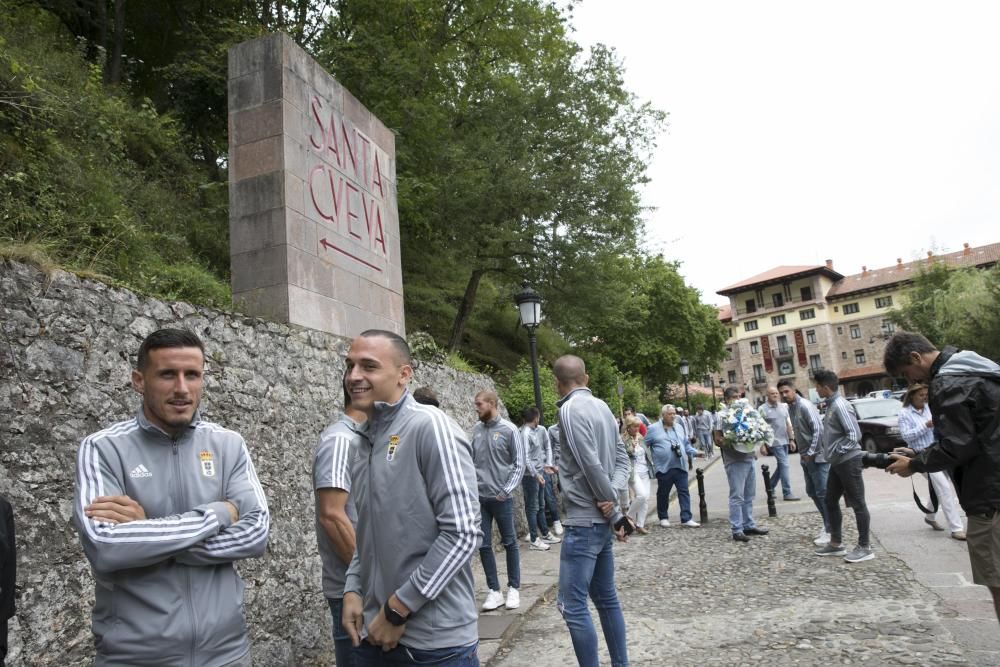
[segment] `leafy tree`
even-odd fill
[[[914,280],[913,285],[903,298],[901,307],[893,311],[889,317],[904,329],[921,333],[937,346],[954,345],[964,349],[971,349],[992,359],[1000,359],[1000,269],[997,265],[988,270],[974,269],[952,269],[941,263],[922,269]]]
[[[638,106],[622,87],[620,66],[609,51],[598,47],[580,64],[578,47],[567,37],[565,19],[555,5],[530,0],[476,1],[460,3],[342,0],[318,49],[322,61],[382,119],[402,135],[397,147],[404,271],[434,254],[451,255],[467,275],[448,339],[451,350],[460,347],[484,277],[493,274],[510,286],[526,275],[553,283],[581,248],[633,248],[639,226],[637,185],[645,181],[643,151],[649,147],[653,128],[661,116],[647,106]]]
[[[677,269],[677,265],[661,258],[636,256],[623,261],[624,275],[632,283],[619,286],[616,310],[607,319],[592,323],[592,342],[587,346],[613,359],[618,368],[642,377],[649,384],[660,386],[679,380],[679,363],[681,358],[688,359],[692,377],[700,377],[705,370],[716,367],[724,353],[725,334],[717,319],[715,308],[701,303],[698,292],[685,284]]]

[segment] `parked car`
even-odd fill
[[[859,424],[862,434],[862,447],[867,451],[873,453],[890,451],[896,447],[907,446],[899,434],[898,417],[902,407],[902,402],[894,398],[864,398],[851,401],[851,405]]]

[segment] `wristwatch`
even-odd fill
[[[405,624],[408,619],[390,607],[388,599],[383,608],[386,619],[394,626],[400,626]]]

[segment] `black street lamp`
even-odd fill
[[[541,297],[536,291],[529,287],[526,281],[522,285],[522,290],[515,295],[515,299],[520,315],[520,322],[528,332],[530,355],[534,386],[535,404],[539,412],[539,424],[544,424],[544,414],[542,404],[537,357],[536,330],[541,320]]]
[[[685,401],[688,414],[690,411],[690,404],[688,392],[688,385],[689,365],[687,359],[681,359],[680,362],[679,369],[683,379],[685,391]]]

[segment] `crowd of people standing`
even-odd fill
[[[741,399],[735,386],[724,389],[724,408],[715,416],[702,409],[691,417],[672,404],[663,406],[655,423],[630,408],[619,422],[606,404],[591,393],[584,360],[570,354],[557,359],[552,370],[559,395],[557,424],[545,429],[535,408],[524,410],[520,428],[500,415],[496,393],[482,390],[473,400],[478,420],[470,435],[436,406],[432,390],[409,391],[413,368],[406,340],[391,332],[372,330],[355,337],[346,356],[343,414],[319,435],[313,470],[317,539],[323,567],[322,589],[330,610],[338,665],[478,665],[478,611],[519,607],[520,555],[514,524],[513,493],[521,486],[531,549],[546,551],[561,541],[557,605],[568,629],[578,665],[598,666],[598,636],[587,603],[594,603],[613,665],[628,665],[624,619],[616,591],[613,543],[645,529],[652,479],[657,479],[656,511],[661,527],[669,527],[668,490],[676,488],[682,528],[695,529],[687,490],[690,459],[721,453],[729,486],[729,521],[735,543],[769,533],[753,520],[757,451],[734,447],[728,409]],[[74,518],[97,584],[93,620],[97,664],[197,664],[209,667],[247,667],[252,661],[236,561],[263,556],[270,524],[268,504],[245,442],[238,433],[201,419],[198,410],[204,382],[204,345],[194,333],[180,330],[160,330],[143,341],[131,382],[143,401],[135,417],[88,436],[79,446]],[[950,480],[959,480],[958,500],[969,517],[968,539],[975,582],[990,587],[1000,616],[1000,564],[996,416],[1000,403],[1000,366],[973,353],[937,349],[917,334],[896,334],[886,351],[886,367],[912,381],[901,426],[909,447],[896,450],[889,471],[901,475],[952,470],[950,478],[935,483],[954,538],[965,539]],[[771,389],[759,411],[771,434],[765,452],[799,451],[808,493],[823,519],[814,553],[857,563],[872,559],[858,423],[831,371],[817,371],[814,388],[827,405],[823,419],[787,378]],[[841,498],[846,496],[857,523],[858,543],[849,553],[843,543]],[[491,538],[496,522],[507,561],[506,596],[501,589]],[[482,605],[477,603],[471,560],[478,549],[489,590]],[[778,466],[785,501],[797,501]]]

